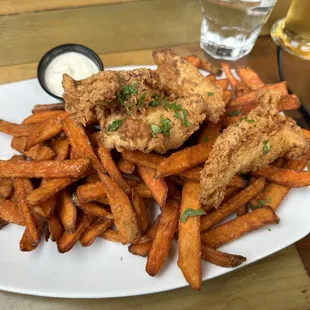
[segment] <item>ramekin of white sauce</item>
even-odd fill
[[[41,60],[38,67],[38,79],[43,89],[49,94],[57,99],[62,100],[63,92],[62,82],[63,74],[66,73],[75,79],[78,80],[84,79],[104,69],[101,61],[98,55],[90,49],[84,46],[76,44],[66,44],[54,48],[45,54]]]

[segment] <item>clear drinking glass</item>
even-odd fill
[[[277,0],[264,0],[260,1],[256,0],[201,0],[203,19],[201,29],[201,40],[200,42],[201,48],[213,57],[219,59],[236,60],[248,54],[252,49],[264,23],[267,21]]]

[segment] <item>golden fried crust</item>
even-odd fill
[[[215,143],[209,157],[201,174],[201,186],[200,201],[205,204],[217,207],[223,199],[225,190],[227,185],[233,176],[238,173],[245,173],[266,165],[278,158],[285,156],[291,159],[296,159],[304,155],[309,146],[300,127],[291,119],[284,116],[277,111],[276,105],[280,98],[280,94],[277,92],[262,92],[259,97],[260,105],[249,113],[246,119],[228,127],[218,138]],[[264,148],[266,141],[269,141],[270,148],[267,152]]]
[[[148,152],[155,151],[159,153],[164,153],[171,149],[176,149],[194,132],[198,129],[200,124],[202,123],[206,116],[203,110],[204,104],[203,99],[199,96],[192,96],[187,98],[183,98],[176,100],[176,104],[181,104],[187,111],[187,120],[192,124],[189,126],[184,126],[183,120],[177,118],[173,110],[167,110],[162,106],[150,108],[143,112],[145,113],[134,116],[129,116],[123,112],[114,113],[107,117],[105,125],[101,133],[101,138],[105,146],[110,149],[116,148],[120,151],[125,150],[139,150],[143,152]],[[165,119],[170,119],[171,123],[170,137],[160,133],[155,136],[152,135],[151,125],[153,124],[161,127],[161,117]],[[119,119],[123,119],[124,121],[122,125],[115,131],[107,133],[107,129],[112,122]]]
[[[116,110],[123,110],[130,109],[134,115],[140,98],[143,96],[143,103],[146,104],[152,100],[152,95],[161,95],[160,88],[159,78],[156,72],[145,68],[128,71],[108,71],[99,72],[86,79],[77,81],[65,73],[63,76],[63,82],[65,106],[67,111],[72,114],[75,113],[75,122],[85,124],[88,120],[92,118],[94,114],[107,115],[103,110],[108,110],[108,114],[112,113]],[[134,93],[121,103],[117,99],[118,94],[123,90],[125,85],[134,88]],[[101,124],[105,119],[100,119]]]
[[[174,94],[177,96],[183,97],[200,94],[203,98],[205,103],[205,111],[207,120],[215,124],[219,122],[220,118],[225,113],[225,104],[223,100],[222,91],[220,87],[212,85],[209,82],[199,71],[199,70],[187,61],[168,49],[163,50],[157,50],[153,52],[153,57],[158,67],[157,71],[163,88],[170,94]]]
[[[66,74],[63,75],[63,83],[64,92],[63,96],[65,103],[65,109],[70,113],[75,113],[75,119],[77,123],[81,123],[85,125],[88,120],[92,117],[95,112],[94,110],[96,106],[100,106],[103,108],[112,108],[117,103],[113,102],[116,97],[116,93],[119,89],[120,86],[117,71],[102,71],[104,72],[99,72],[86,79],[78,81],[74,80],[73,78]]]

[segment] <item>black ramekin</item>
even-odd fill
[[[41,86],[45,91],[47,93],[57,99],[63,102],[63,98],[56,95],[51,92],[46,85],[45,78],[45,72],[47,67],[53,59],[62,54],[69,52],[76,52],[82,54],[92,60],[97,66],[100,72],[104,70],[104,66],[99,56],[94,51],[87,47],[82,45],[76,44],[65,44],[63,45],[57,46],[47,52],[42,58],[39,63],[37,70],[37,75],[39,82]]]

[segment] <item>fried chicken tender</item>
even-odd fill
[[[105,124],[101,132],[101,139],[105,146],[110,149],[115,148],[119,151],[125,150],[139,150],[143,152],[148,152],[155,151],[162,154],[171,149],[178,148],[194,132],[198,129],[200,124],[202,123],[206,116],[204,108],[204,103],[201,96],[192,96],[185,98],[181,98],[174,101],[175,106],[180,105],[187,111],[187,119],[188,125],[185,127],[183,118],[177,118],[173,109],[168,109],[161,105],[145,110],[145,112],[136,116],[129,116],[124,112],[117,112],[113,113],[107,117]],[[114,131],[110,131],[109,129],[113,122],[122,120],[122,123],[118,129]],[[154,125],[161,129],[165,128],[164,133],[155,133],[151,130]]]
[[[77,81],[65,73],[63,76],[63,83],[64,92],[63,97],[65,101],[65,105],[66,109],[69,113],[74,114],[75,121],[84,125],[95,116],[103,123],[105,117],[117,109],[130,110],[134,114],[137,108],[142,109],[151,101],[153,96],[161,95],[159,78],[156,72],[152,70],[143,68],[127,71],[105,71],[99,72],[86,79]]]
[[[170,49],[156,50],[153,53],[153,57],[158,67],[157,72],[159,76],[162,86],[169,94],[173,94],[180,97],[185,97],[193,95],[201,95],[205,104],[206,118],[208,121],[215,124],[219,122],[220,118],[225,113],[225,104],[223,100],[222,90],[220,87],[213,85],[200,73],[198,69],[186,60],[174,53]]]
[[[271,163],[276,159],[284,156],[289,159],[297,159],[306,153],[309,146],[300,127],[293,120],[282,115],[276,108],[277,104],[280,99],[280,93],[273,91],[261,92],[258,98],[260,105],[249,113],[247,117],[235,124],[228,127],[217,139],[201,174],[201,183],[200,201],[206,205],[211,206],[218,207],[224,197],[226,186],[235,174],[248,172]]]

